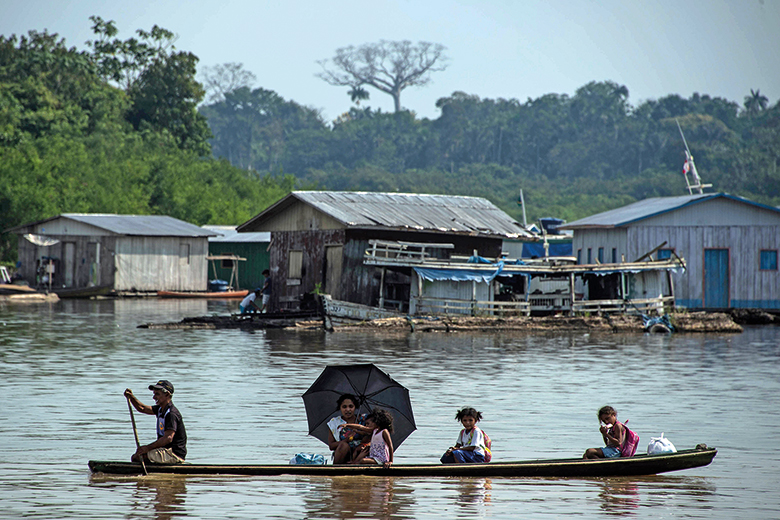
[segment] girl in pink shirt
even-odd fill
[[[350,463],[355,464],[380,464],[387,468],[393,463],[393,445],[391,437],[393,418],[389,412],[381,409],[376,409],[365,418],[366,426],[355,424],[345,424],[339,427],[347,427],[363,434],[371,434],[371,440],[370,445],[367,450],[364,450]]]

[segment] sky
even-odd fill
[[[574,95],[578,88],[592,81],[613,81],[628,88],[630,105],[674,94],[687,98],[696,92],[741,103],[752,89],[759,89],[773,106],[780,97],[780,0],[373,0],[369,2],[338,0],[285,1],[235,0],[192,0],[176,2],[165,0],[0,0],[0,35],[23,34],[34,30],[60,34],[69,46],[85,49],[84,42],[93,38],[89,15],[115,21],[121,40],[133,37],[137,29],[149,30],[156,24],[177,34],[176,48],[194,53],[200,60],[199,67],[238,62],[258,77],[254,86],[272,90],[286,99],[320,110],[327,122],[354,107],[344,87],[331,86],[315,76],[321,69],[317,61],[333,57],[337,48],[387,40],[428,41],[446,46],[448,69],[433,74],[431,84],[402,92],[401,104],[421,117],[438,118],[437,100],[458,91],[484,98],[528,100],[550,93]],[[392,112],[392,97],[369,88],[370,99],[360,105]]]

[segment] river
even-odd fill
[[[183,317],[227,313],[238,304],[206,301],[122,299],[0,305],[0,518],[94,519],[311,518],[598,518],[605,514],[635,518],[767,519],[780,517],[780,420],[777,397],[780,392],[780,327],[750,327],[740,334],[671,335],[326,333],[319,331],[159,330],[137,329],[141,323],[177,321]],[[641,438],[639,451],[662,432],[681,450],[703,442],[720,450],[711,466],[653,477],[586,479],[491,478],[131,477],[91,477],[87,460],[127,460],[136,447],[123,390],[131,387],[144,403],[153,404],[147,385],[163,377],[175,385],[174,401],[188,426],[188,462],[285,463],[297,452],[328,453],[326,446],[309,435],[301,396],[327,364],[374,363],[409,388],[418,428],[396,452],[396,462],[435,462],[460,431],[454,412],[468,404],[483,412],[482,426],[493,438],[494,460],[579,457],[586,448],[600,445],[597,409],[609,403]],[[154,418],[135,413],[142,444],[154,439]]]

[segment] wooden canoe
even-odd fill
[[[99,296],[104,296],[110,294],[113,290],[113,285],[101,285],[103,286],[79,287],[75,287],[55,288],[51,290],[61,299],[74,298],[89,298]]]
[[[243,298],[247,296],[250,290],[246,289],[244,290],[213,292],[191,292],[169,291],[158,291],[157,293],[158,297],[165,298],[197,298],[220,299],[232,299]]]
[[[644,476],[705,466],[711,463],[718,450],[701,445],[695,449],[682,450],[675,453],[651,455],[642,455],[626,458],[588,460],[580,459],[536,460],[508,462],[495,462],[487,464],[394,464],[388,469],[378,466],[340,465],[243,465],[218,464],[145,464],[149,474],[270,476],[289,475],[324,476],[345,476],[360,475],[406,477],[567,477],[571,478],[590,477]],[[139,463],[115,461],[88,461],[89,468],[94,473],[129,475],[143,474],[143,469]]]

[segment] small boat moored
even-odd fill
[[[303,475],[312,476],[350,476],[357,475],[411,477],[550,477],[577,478],[631,476],[644,476],[705,466],[711,463],[717,453],[716,449],[700,444],[695,449],[681,450],[677,452],[651,455],[638,455],[633,457],[591,460],[579,459],[535,460],[507,462],[493,462],[484,464],[394,464],[388,468],[376,465],[285,465],[193,464],[145,464],[148,474],[251,476]],[[89,468],[94,473],[121,475],[139,475],[144,473],[141,464],[121,461],[88,461]]]
[[[113,285],[103,285],[101,286],[79,287],[73,287],[53,288],[52,290],[60,299],[75,298],[89,298],[109,295],[113,290]]]
[[[196,298],[219,299],[232,299],[243,298],[247,296],[249,292],[248,288],[243,290],[226,291],[204,292],[194,292],[172,291],[158,291],[157,293],[158,297],[165,298]]]

